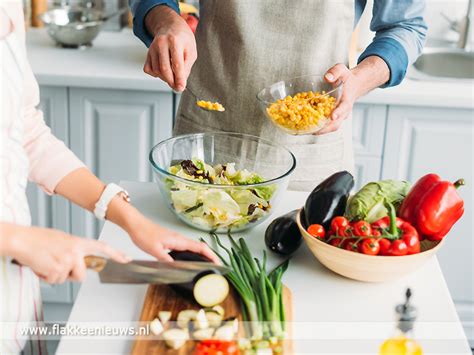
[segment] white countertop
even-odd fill
[[[384,283],[364,283],[346,279],[331,272],[316,261],[304,244],[292,259],[288,270],[284,277],[284,282],[292,290],[294,319],[293,328],[297,353],[366,354],[376,354],[382,341],[394,332],[394,307],[403,300],[405,289],[410,286],[414,292],[413,301],[418,308],[418,321],[414,329],[425,354],[471,354],[468,344],[437,260],[433,258],[418,271],[396,282]],[[101,285],[96,274],[89,272],[87,280],[82,285],[69,319],[70,324],[90,324],[129,325],[138,320],[144,300],[147,285]],[[202,237],[204,233],[190,229],[177,220],[166,207],[154,183],[122,183],[124,187],[129,191],[135,204],[141,211],[160,224],[194,238]],[[121,338],[63,337],[59,345],[57,354],[85,353],[104,354],[129,354],[134,339]],[[107,221],[99,238],[135,258],[148,257],[135,246],[121,229]],[[288,192],[275,211],[276,216],[302,206],[307,193]],[[269,221],[245,233],[248,244],[255,253],[264,250],[263,234]],[[279,260],[272,255],[268,261],[274,266]]]
[[[40,84],[45,85],[79,87],[143,90],[150,91],[171,91],[169,87],[159,79],[153,78],[143,73],[143,67],[146,56],[146,48],[139,39],[134,36],[131,30],[125,29],[120,32],[110,32],[102,31],[94,42],[92,48],[81,50],[57,48],[47,34],[45,29],[30,29],[27,34],[27,47],[31,64]],[[407,78],[402,84],[396,87],[387,89],[377,89],[358,101],[362,103],[466,108],[474,108],[474,87],[472,82],[450,81],[443,82],[435,81],[418,81]]]
[[[94,41],[92,47],[85,49],[71,49],[59,48],[48,35],[45,29],[33,29],[27,31],[27,45],[28,57],[38,82],[42,85],[78,87],[162,91],[170,91],[169,87],[162,81],[154,78],[144,73],[143,68],[145,62],[147,50],[141,41],[133,35],[132,31],[128,29],[118,32],[102,31]]]

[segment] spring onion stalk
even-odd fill
[[[271,339],[283,339],[285,334],[285,314],[283,302],[282,287],[282,277],[284,273],[288,268],[289,260],[285,261],[268,274],[266,270],[267,255],[264,250],[262,261],[253,257],[244,239],[240,238],[237,242],[229,233],[231,248],[225,247],[218,238],[216,234],[210,234],[217,246],[215,249],[211,247],[223,263],[232,270],[226,276],[241,297],[241,303],[243,307],[243,319],[251,325],[245,329],[252,340],[259,341]],[[221,248],[227,256],[220,252]],[[204,239],[200,239],[204,242],[208,244]]]

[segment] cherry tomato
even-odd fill
[[[338,217],[334,217],[331,222],[331,229],[339,232],[340,228],[341,230],[349,226],[349,222],[345,217],[341,216],[336,216]]]
[[[343,248],[346,250],[354,252],[358,252],[358,246],[357,239],[352,238],[347,240],[343,243]]]
[[[224,341],[213,339],[208,340],[204,340],[198,343],[196,347],[195,355],[236,355],[240,353],[236,341]]]
[[[372,228],[381,230],[389,228],[390,224],[390,217],[388,216],[386,216],[372,223]],[[399,227],[406,222],[397,217],[396,220],[396,226]]]
[[[412,255],[410,254],[415,254],[420,253],[420,241],[417,235],[405,235],[402,240],[406,243],[407,247],[407,254]]]
[[[353,231],[355,236],[371,236],[372,234],[372,229],[369,223],[365,221],[361,220],[362,221],[355,222],[352,227],[353,227]]]
[[[309,226],[307,232],[312,236],[319,239],[324,239],[326,234],[323,226],[319,224],[313,224]]]
[[[372,229],[372,236],[376,237],[380,237],[382,234],[380,230],[378,229]]]
[[[404,240],[400,239],[397,239],[392,242],[389,249],[387,253],[387,255],[392,256],[402,256],[407,255],[408,249],[406,244]]]
[[[352,233],[352,229],[349,225],[344,227],[339,227],[337,231],[337,235],[340,236],[345,237],[349,237],[353,235]]]
[[[378,253],[381,255],[388,255],[388,251],[389,251],[391,245],[391,241],[389,239],[383,238],[381,239],[379,239],[380,252]]]
[[[336,247],[341,248],[343,243],[342,242],[342,238],[336,238],[332,239],[329,243],[331,245]]]
[[[400,227],[402,236],[402,240],[406,242],[407,248],[407,254],[415,254],[420,252],[420,241],[419,236],[417,231],[412,225],[407,222],[404,222]]]
[[[365,238],[360,245],[359,250],[362,253],[368,255],[376,255],[378,254],[380,250],[380,246],[379,241],[375,238]]]
[[[371,229],[376,229],[382,231],[380,230],[386,229],[388,228],[390,224],[390,220],[388,216],[386,216],[372,223],[371,227],[373,228]]]

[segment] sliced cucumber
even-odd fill
[[[194,298],[201,306],[206,307],[212,307],[219,304],[224,301],[229,293],[229,285],[226,279],[222,275],[216,274],[209,274],[200,278],[195,284],[193,290],[193,294]]]

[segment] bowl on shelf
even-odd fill
[[[292,153],[283,146],[254,136],[234,133],[219,132],[182,135],[164,141],[153,147],[149,155],[155,178],[161,192],[169,207],[178,218],[190,226],[208,232],[221,233],[231,231],[236,232],[258,225],[270,216],[288,185],[290,175],[296,166],[296,160]],[[202,163],[208,164],[204,169]],[[189,174],[194,174],[192,178]]]
[[[343,84],[336,87],[326,82],[323,76],[315,75],[307,75],[277,82],[261,90],[257,95],[257,100],[261,109],[267,118],[275,125],[287,133],[294,135],[303,135],[316,133],[324,128],[331,122],[330,115],[333,109],[325,108],[328,106],[334,108],[342,94]],[[288,107],[288,101],[283,102],[288,96],[292,97],[301,93],[319,93],[319,95],[310,94],[311,97],[303,98],[291,108]],[[331,103],[318,105],[316,104],[322,100]]]
[[[51,9],[40,15],[40,18],[45,25],[48,33],[52,39],[56,42],[58,46],[68,48],[86,48],[91,46],[93,41],[97,36],[102,28],[103,24],[110,19],[123,13],[129,8],[123,8],[109,15],[105,15],[103,11],[89,7],[75,6],[65,6]]]
[[[297,216],[297,223],[302,236],[307,246],[318,261],[326,267],[336,273],[351,279],[367,282],[383,282],[397,279],[417,270],[426,262],[440,250],[444,243],[444,239],[438,242],[431,242],[426,240],[421,242],[421,252],[417,254],[402,256],[374,256],[357,253],[338,248],[311,236],[302,225],[301,220],[301,209]]]

